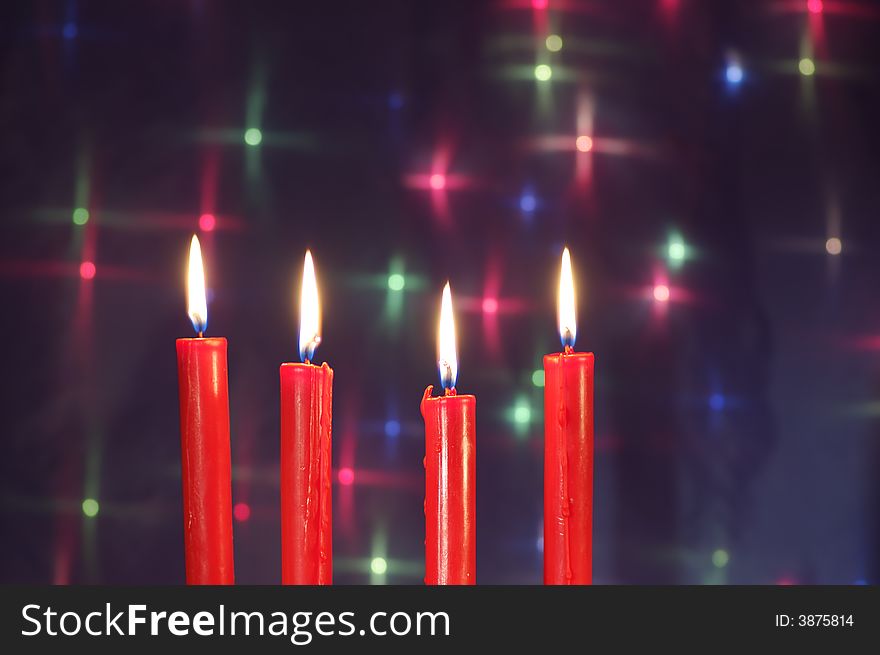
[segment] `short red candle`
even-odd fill
[[[426,387],[421,404],[421,410],[425,423],[425,496],[424,507],[426,523],[425,538],[425,585],[473,585],[476,581],[475,434],[475,397],[471,395],[457,395],[454,387],[457,369],[451,293],[448,283],[443,293],[440,334],[440,369],[446,395],[431,397],[433,386]]]
[[[423,397],[421,408],[425,423],[426,454],[424,463],[426,474],[425,510],[426,524],[425,551],[425,583],[429,585],[475,585],[476,558],[475,515],[475,397],[471,395],[431,397],[433,386],[428,386]]]
[[[302,288],[299,349],[303,363],[282,363],[280,370],[281,396],[281,476],[282,583],[293,585],[328,585],[332,583],[332,500],[331,465],[332,401],[333,370],[325,363],[321,367],[309,363],[320,341],[320,309],[312,255],[307,250],[304,263]]]
[[[544,532],[544,582],[551,585],[590,584],[592,579],[592,521],[594,444],[593,421],[593,381],[594,357],[592,353],[563,352],[544,356],[545,388]]]
[[[176,341],[179,387],[186,580],[188,584],[234,584],[231,482],[230,433],[227,364],[227,340],[221,337],[181,339]],[[190,299],[190,314],[200,337],[206,323],[206,311],[204,299],[204,276],[198,242],[194,236],[190,257],[190,297],[193,293],[193,281],[202,286],[194,292],[200,298],[199,309],[194,310]]]
[[[332,583],[332,504],[331,469],[331,423],[333,371],[326,363],[319,367],[308,363],[284,363],[280,369],[281,391],[281,516],[282,538],[282,583],[294,585],[325,585]]]
[[[574,311],[574,295],[569,252],[564,250],[560,284],[560,330],[565,352],[544,356],[545,388],[544,420],[545,426],[544,480],[544,582],[548,585],[592,584],[592,524],[594,445],[593,391],[594,357],[592,353],[575,353],[573,347],[576,329]]]

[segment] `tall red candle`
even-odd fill
[[[179,387],[186,580],[188,584],[234,584],[232,518],[230,437],[227,368],[227,340],[221,337],[203,338],[207,322],[203,266],[198,239],[194,236],[191,244],[188,286],[189,315],[200,338],[178,339],[176,343]]]
[[[559,326],[564,352],[544,356],[545,386],[544,532],[544,583],[550,585],[592,584],[592,521],[594,442],[593,417],[593,387],[594,357],[592,353],[576,353],[573,349],[576,331],[574,290],[568,248],[563,253],[559,293]]]
[[[333,371],[326,363],[318,367],[310,362],[320,341],[320,311],[312,256],[308,251],[305,258],[301,306],[300,355],[304,363],[284,363],[280,369],[281,393],[281,479],[282,583],[294,585],[328,585],[332,583],[332,496],[331,471],[332,393]]]
[[[442,296],[439,342],[439,364],[444,396],[431,397],[433,387],[429,386],[422,397],[421,410],[425,422],[426,452],[424,463],[426,474],[426,487],[424,508],[426,521],[425,542],[425,583],[429,585],[471,585],[476,583],[475,433],[475,397],[471,395],[457,395],[455,389],[457,370],[454,325],[450,287],[447,283]]]

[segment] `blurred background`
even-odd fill
[[[866,0],[500,0],[496,2],[264,2],[39,0],[4,4],[0,24],[0,277],[3,355],[0,382],[0,581],[36,583],[183,583],[184,573],[175,338],[194,336],[185,304],[185,264],[192,233],[202,240],[209,288],[209,334],[229,338],[236,579],[243,584],[280,581],[278,364],[297,360],[299,282],[304,250],[313,249],[324,310],[324,340],[315,357],[335,368],[333,457],[335,582],[418,585],[423,577],[423,427],[418,406],[425,386],[437,383],[435,337],[441,287],[449,278],[456,300],[460,362],[458,390],[478,396],[477,522],[479,583],[539,583],[542,579],[542,354],[558,351],[555,288],[562,245],[571,247],[579,302],[578,349],[596,352],[595,582],[600,583],[872,583],[880,579],[880,269],[878,265],[880,4]]]

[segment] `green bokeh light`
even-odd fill
[[[72,219],[73,223],[79,226],[85,225],[88,221],[90,216],[88,209],[81,207],[79,207],[73,210]]]
[[[393,273],[388,276],[387,283],[389,289],[393,291],[401,291],[405,288],[406,280],[403,274],[397,273]]]
[[[667,254],[669,261],[672,265],[679,265],[687,259],[688,254],[688,250],[687,246],[680,236],[674,235],[669,241],[667,248]]]
[[[677,268],[683,265],[687,260],[691,258],[691,249],[686,242],[681,234],[676,231],[672,231],[669,235],[667,243],[665,247],[665,255],[670,267]]]
[[[535,78],[539,81],[547,81],[551,79],[552,75],[552,71],[551,67],[545,64],[541,64],[536,66],[534,70],[534,74]]]
[[[245,131],[244,138],[245,143],[251,146],[255,146],[259,145],[262,141],[263,136],[261,130],[257,128],[250,128]]]
[[[545,45],[548,51],[557,52],[561,50],[563,46],[563,42],[561,37],[556,34],[551,34],[547,36],[545,41]]]
[[[378,575],[382,575],[386,573],[388,568],[387,561],[382,557],[374,557],[371,561],[370,567],[373,574]]]
[[[815,65],[812,59],[805,57],[800,60],[798,64],[798,68],[800,73],[805,76],[812,76],[815,72]]]
[[[531,420],[531,408],[526,404],[521,402],[514,408],[513,417],[514,421],[519,424],[528,424]]]
[[[724,549],[716,549],[712,555],[712,559],[713,565],[717,568],[724,568],[728,564],[729,560],[729,553]]]
[[[92,498],[85,498],[82,503],[82,510],[85,516],[92,518],[96,516],[99,512],[100,507],[98,501]]]
[[[545,386],[545,373],[543,369],[536,369],[532,374],[531,378],[533,386],[541,388]]]

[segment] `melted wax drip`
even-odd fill
[[[562,482],[561,497],[562,525],[564,536],[565,552],[565,575],[567,584],[571,584],[572,575],[571,564],[571,553],[569,521],[571,513],[572,500],[569,491],[569,473],[567,440],[566,436],[567,414],[565,386],[565,365],[566,359],[563,355],[561,359],[561,369],[559,377],[559,405],[557,413],[557,418],[562,442],[561,453],[561,478]],[[571,345],[565,345],[565,354],[571,354],[572,350]]]

